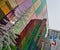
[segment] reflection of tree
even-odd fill
[[[60,31],[53,30],[49,30],[49,35],[51,35],[55,37],[60,39]]]
[[[1,49],[5,48],[9,50],[11,50],[10,45],[16,46],[15,45],[13,42],[14,41],[15,43],[15,35],[13,33],[5,32],[4,30],[0,30],[0,50],[3,50]]]

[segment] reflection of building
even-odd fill
[[[60,31],[56,31],[56,30],[49,29],[49,36],[51,44],[51,50],[60,50]]]
[[[48,27],[48,22],[47,21],[48,21],[48,17],[47,16],[49,16],[47,15],[47,5],[46,5],[46,0],[0,0],[0,15],[1,17],[0,17],[0,35],[1,35],[1,37],[0,38],[1,40],[0,40],[0,43],[1,45],[0,45],[0,50],[2,49],[5,49],[6,48],[6,50],[11,50],[12,49],[12,50],[16,50],[17,47],[18,45],[18,49],[20,47],[21,50],[23,50],[24,49],[24,50],[29,50],[29,48],[30,46],[33,46],[31,47],[32,48],[32,50],[37,49],[39,48],[39,50],[40,50],[40,48],[39,47],[42,47],[41,49],[43,49],[43,47],[42,46],[45,44],[41,44],[41,46],[40,46],[40,41],[42,43],[42,41],[45,41],[45,39],[47,37],[47,27]],[[25,46],[24,45],[26,45],[27,47],[25,49],[24,48]],[[31,22],[30,24],[27,23]],[[42,27],[40,28],[40,26]],[[27,33],[29,33],[28,35]],[[29,37],[31,37],[30,39]],[[29,26],[26,26],[29,25]],[[30,30],[28,31],[28,30]],[[2,35],[4,35],[2,36]],[[27,43],[25,44],[25,43]],[[32,43],[34,43],[32,44]],[[15,44],[17,44],[15,45]],[[29,47],[28,46],[29,45]],[[46,20],[47,20],[47,21]],[[32,22],[31,21],[32,21]],[[40,23],[41,22],[41,23]],[[31,34],[31,35],[30,34]],[[26,42],[27,41],[27,42]],[[44,43],[44,42],[43,42]],[[17,45],[17,46],[16,45]],[[22,48],[22,49],[21,48]],[[27,49],[26,49],[27,48]]]

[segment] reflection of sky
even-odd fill
[[[47,6],[48,12],[49,24],[49,28],[57,30],[60,30],[60,0],[47,0]]]

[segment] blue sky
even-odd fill
[[[49,28],[52,29],[56,30],[60,30],[60,0],[46,0],[47,2],[48,15],[49,23]]]

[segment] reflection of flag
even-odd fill
[[[51,41],[51,45],[54,46],[56,46],[56,38],[54,36],[50,36]]]
[[[50,45],[56,46],[56,42],[52,42],[52,44]]]

